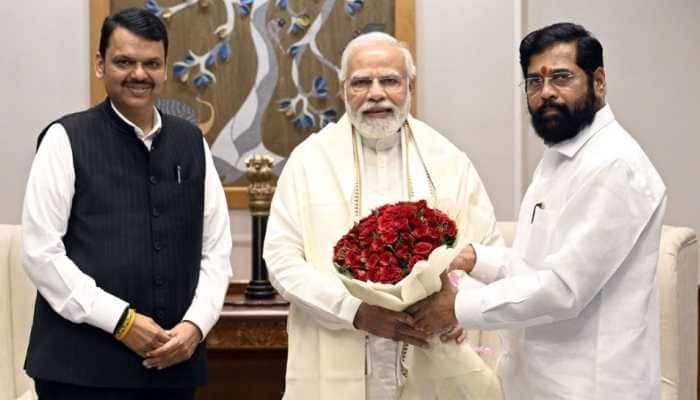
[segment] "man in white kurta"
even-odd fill
[[[522,202],[513,248],[508,249],[474,245],[466,248],[459,263],[452,263],[487,286],[461,288],[457,295],[441,292],[414,310],[419,327],[436,327],[442,318],[447,325],[456,318],[464,328],[509,329],[509,339],[498,367],[507,400],[600,399],[658,400],[660,396],[660,360],[659,309],[655,279],[660,233],[665,207],[665,186],[650,161],[636,142],[618,123],[609,105],[604,104],[605,75],[602,65],[602,47],[584,28],[572,24],[557,24],[532,33],[521,43],[521,58],[529,107],[535,129],[548,146]]]
[[[272,284],[290,303],[288,323],[289,345],[285,399],[296,400],[361,400],[398,399],[402,383],[400,341],[424,345],[428,335],[413,329],[410,316],[366,304],[351,295],[337,276],[332,261],[334,244],[358,219],[380,205],[400,201],[426,199],[429,203],[458,205],[455,216],[462,239],[490,245],[499,242],[492,206],[477,174],[467,157],[446,139],[425,124],[409,116],[410,90],[415,72],[410,54],[388,35],[375,33],[361,36],[350,43],[344,53],[340,78],[343,87],[348,114],[307,139],[292,152],[278,182],[268,223],[264,252]]]

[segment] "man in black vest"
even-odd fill
[[[206,358],[203,340],[219,316],[230,275],[230,236],[227,203],[208,148],[197,128],[186,121],[161,113],[153,106],[166,81],[167,31],[159,18],[141,9],[128,9],[107,18],[102,27],[99,50],[95,60],[97,77],[103,80],[108,98],[93,108],[63,117],[50,124],[39,136],[39,145],[28,182],[23,213],[24,266],[39,291],[25,367],[29,375],[34,378],[40,399],[193,399],[195,387],[206,383]]]

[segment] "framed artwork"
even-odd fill
[[[184,118],[200,128],[211,149],[217,171],[224,185],[230,208],[247,208],[245,161],[252,154],[269,155],[274,161],[274,169],[278,176],[292,149],[309,135],[341,117],[344,109],[337,78],[342,50],[348,42],[359,34],[370,31],[384,31],[407,43],[415,55],[415,0],[90,0],[91,61],[98,47],[100,29],[105,16],[128,7],[142,7],[158,16],[166,23],[170,41],[167,62],[168,79],[163,93],[157,104],[162,111]],[[96,104],[105,98],[104,87],[91,70],[91,103]]]

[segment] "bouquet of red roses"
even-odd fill
[[[440,290],[441,286],[440,274],[445,271],[458,252],[454,246],[457,239],[456,223],[444,212],[428,207],[425,200],[414,202],[401,202],[380,207],[354,225],[335,245],[332,260],[342,282],[351,294],[366,303],[401,312],[409,306]],[[493,400],[502,398],[498,377],[468,344],[442,343],[437,339],[432,339],[428,349],[409,346],[401,362],[408,371],[400,400],[422,400],[427,398],[471,400]],[[447,202],[442,202],[445,210],[456,209]]]
[[[401,202],[380,207],[364,218],[337,242],[334,248],[333,262],[339,272],[347,277],[360,280],[391,284],[397,283],[410,273],[417,262],[426,260],[434,249],[443,245],[450,247],[454,244],[457,234],[456,224],[445,213],[429,207],[424,199],[416,202]]]

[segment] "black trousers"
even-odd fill
[[[135,389],[113,388],[101,388],[80,386],[50,381],[40,380],[35,380],[35,385],[39,400],[194,400],[195,388],[159,389]]]

